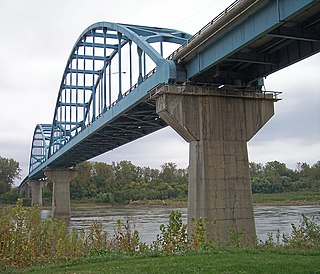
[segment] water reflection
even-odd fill
[[[72,216],[69,224],[69,228],[80,228],[87,229],[93,221],[97,221],[101,222],[105,230],[112,234],[117,220],[124,222],[127,220],[138,230],[142,241],[150,244],[160,232],[159,228],[160,224],[167,223],[169,214],[173,210],[179,210],[182,214],[183,221],[186,222],[187,218],[187,208],[116,208],[98,207],[90,207],[88,208],[78,208],[72,209]],[[291,233],[291,223],[296,225],[300,224],[303,214],[309,217],[320,217],[320,205],[310,205],[308,206],[256,206],[254,209],[257,235],[260,239],[265,240],[268,233],[272,233],[275,235],[279,229],[281,233]],[[51,210],[42,210],[42,217],[47,218],[51,216]]]

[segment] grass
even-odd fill
[[[301,192],[285,192],[281,193],[259,194],[253,194],[253,202],[258,204],[260,203],[281,204],[287,204],[285,205],[294,204],[298,205],[303,204],[319,204],[320,202],[320,192],[305,191]]]
[[[101,257],[97,258],[87,258],[80,261],[41,266],[35,268],[23,270],[12,270],[8,273],[103,273],[168,273],[320,273],[320,253],[313,252],[301,253],[279,250],[240,249],[230,250],[217,249],[200,253],[188,253],[181,255],[176,255],[153,257],[137,258],[126,256],[119,256],[115,258]]]

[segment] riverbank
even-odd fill
[[[287,192],[281,193],[259,194],[253,194],[253,201],[254,205],[268,205],[273,206],[314,205],[320,205],[320,192],[304,191],[306,192]],[[87,201],[78,201],[72,200],[71,204],[73,208],[82,207],[98,206],[109,207],[125,207],[123,208],[132,207],[162,207],[183,208],[187,207],[187,200],[146,200],[132,201],[128,204],[123,205],[119,204],[104,204]]]
[[[279,193],[261,194],[259,193],[253,194],[253,202],[254,204],[265,205],[280,205],[278,206],[285,205],[319,205],[320,203],[320,192],[314,191],[305,191],[301,192],[287,192]]]

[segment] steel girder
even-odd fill
[[[320,52],[320,0],[238,0],[215,18],[172,54],[171,58],[181,65],[186,67],[188,80],[198,83],[210,83],[218,86],[227,85],[245,88],[259,86],[259,79],[319,52]]]
[[[30,156],[29,171],[30,174],[33,171],[47,159],[48,157],[49,146],[52,127],[52,125],[48,124],[38,124],[35,128],[33,136],[33,138]]]

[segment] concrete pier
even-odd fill
[[[38,204],[38,205],[42,206],[42,192],[43,182],[38,180],[32,180],[28,182],[28,184],[31,189],[31,206]]]
[[[78,172],[72,169],[52,169],[48,168],[43,171],[45,175],[53,184],[52,207],[52,217],[60,219],[70,220],[71,215],[70,200],[70,182],[77,176]]]
[[[164,86],[159,89],[156,95],[157,111],[158,115],[180,134],[190,144],[189,161],[188,218],[189,230],[193,217],[196,221],[201,217],[207,219],[207,237],[217,242],[227,242],[230,229],[242,235],[242,241],[246,244],[254,244],[256,239],[254,220],[247,148],[247,143],[254,135],[274,114],[274,99],[272,95],[231,90],[221,90],[217,88],[184,86]]]

